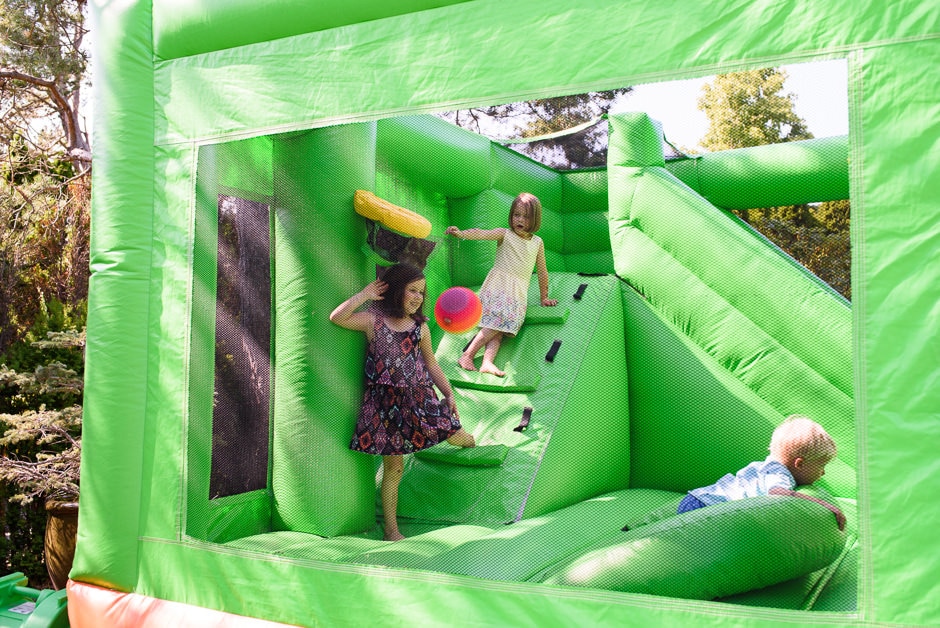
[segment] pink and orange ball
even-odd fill
[[[465,332],[473,328],[479,323],[482,313],[482,305],[477,294],[468,288],[457,286],[445,290],[437,299],[434,310],[435,318],[439,326],[447,332],[457,334]]]

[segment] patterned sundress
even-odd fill
[[[391,329],[382,315],[376,312],[373,338],[368,346],[365,367],[365,391],[350,449],[381,456],[408,454],[428,448],[443,441],[460,429],[460,422],[444,401],[438,398],[419,347],[422,327],[416,323],[412,329],[400,332]]]
[[[482,314],[480,327],[493,329],[512,335],[518,332],[525,318],[528,290],[538,252],[542,244],[542,240],[534,235],[528,240],[521,238],[511,230],[507,229],[501,244],[497,248],[494,264],[481,287],[479,295],[482,303]]]

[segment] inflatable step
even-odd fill
[[[491,467],[501,465],[507,456],[508,448],[503,444],[481,445],[471,448],[464,448],[453,446],[445,442],[430,448],[414,453],[417,458],[427,461],[433,461],[460,466],[477,467]]]
[[[556,344],[560,343],[560,331],[570,315],[569,308],[562,306],[549,307],[533,304],[531,295],[525,322],[516,337],[504,338],[496,360],[496,365],[507,374],[503,377],[477,371],[467,371],[457,365],[457,360],[478,331],[477,329],[463,334],[449,334],[442,339],[437,350],[438,361],[453,386],[459,388],[501,392],[535,392],[541,381],[542,363],[534,356],[543,355],[551,362],[560,349],[556,347],[553,354],[549,356]],[[477,355],[476,364],[479,368],[482,351]]]

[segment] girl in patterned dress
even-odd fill
[[[428,448],[445,440],[459,447],[475,447],[475,438],[461,427],[452,388],[434,356],[427,319],[423,314],[426,282],[421,269],[405,264],[398,264],[387,269],[382,276],[342,303],[330,314],[330,321],[344,328],[364,332],[369,339],[365,367],[365,391],[350,449],[383,457],[383,475],[380,490],[383,508],[385,540],[396,541],[404,538],[398,529],[397,518],[398,491],[404,468],[403,455]],[[443,400],[438,398],[434,385],[444,394]],[[372,306],[358,312],[360,307],[370,302]]]
[[[534,267],[537,273],[542,306],[556,306],[558,301],[548,298],[548,275],[543,242],[535,233],[539,229],[541,221],[541,204],[537,197],[529,193],[521,193],[512,202],[509,215],[509,228],[498,228],[490,230],[474,229],[461,230],[454,226],[448,227],[445,232],[460,239],[477,240],[494,240],[498,243],[495,261],[482,286],[479,294],[482,304],[481,328],[458,360],[459,366],[470,371],[476,371],[474,360],[479,350],[485,347],[480,371],[502,377],[506,373],[495,366],[494,361],[504,335],[514,336],[520,328],[525,317],[528,288]]]

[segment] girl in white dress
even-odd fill
[[[558,301],[548,298],[548,278],[543,241],[535,233],[541,224],[541,204],[537,197],[529,193],[521,193],[512,202],[509,215],[509,228],[459,230],[456,226],[449,226],[445,232],[460,239],[475,240],[494,240],[498,243],[495,261],[480,290],[482,309],[481,328],[458,360],[458,364],[466,370],[475,371],[474,359],[481,348],[485,347],[480,371],[502,377],[506,373],[497,368],[494,361],[504,335],[513,336],[519,331],[525,317],[528,288],[534,268],[537,272],[542,306],[556,306]]]

